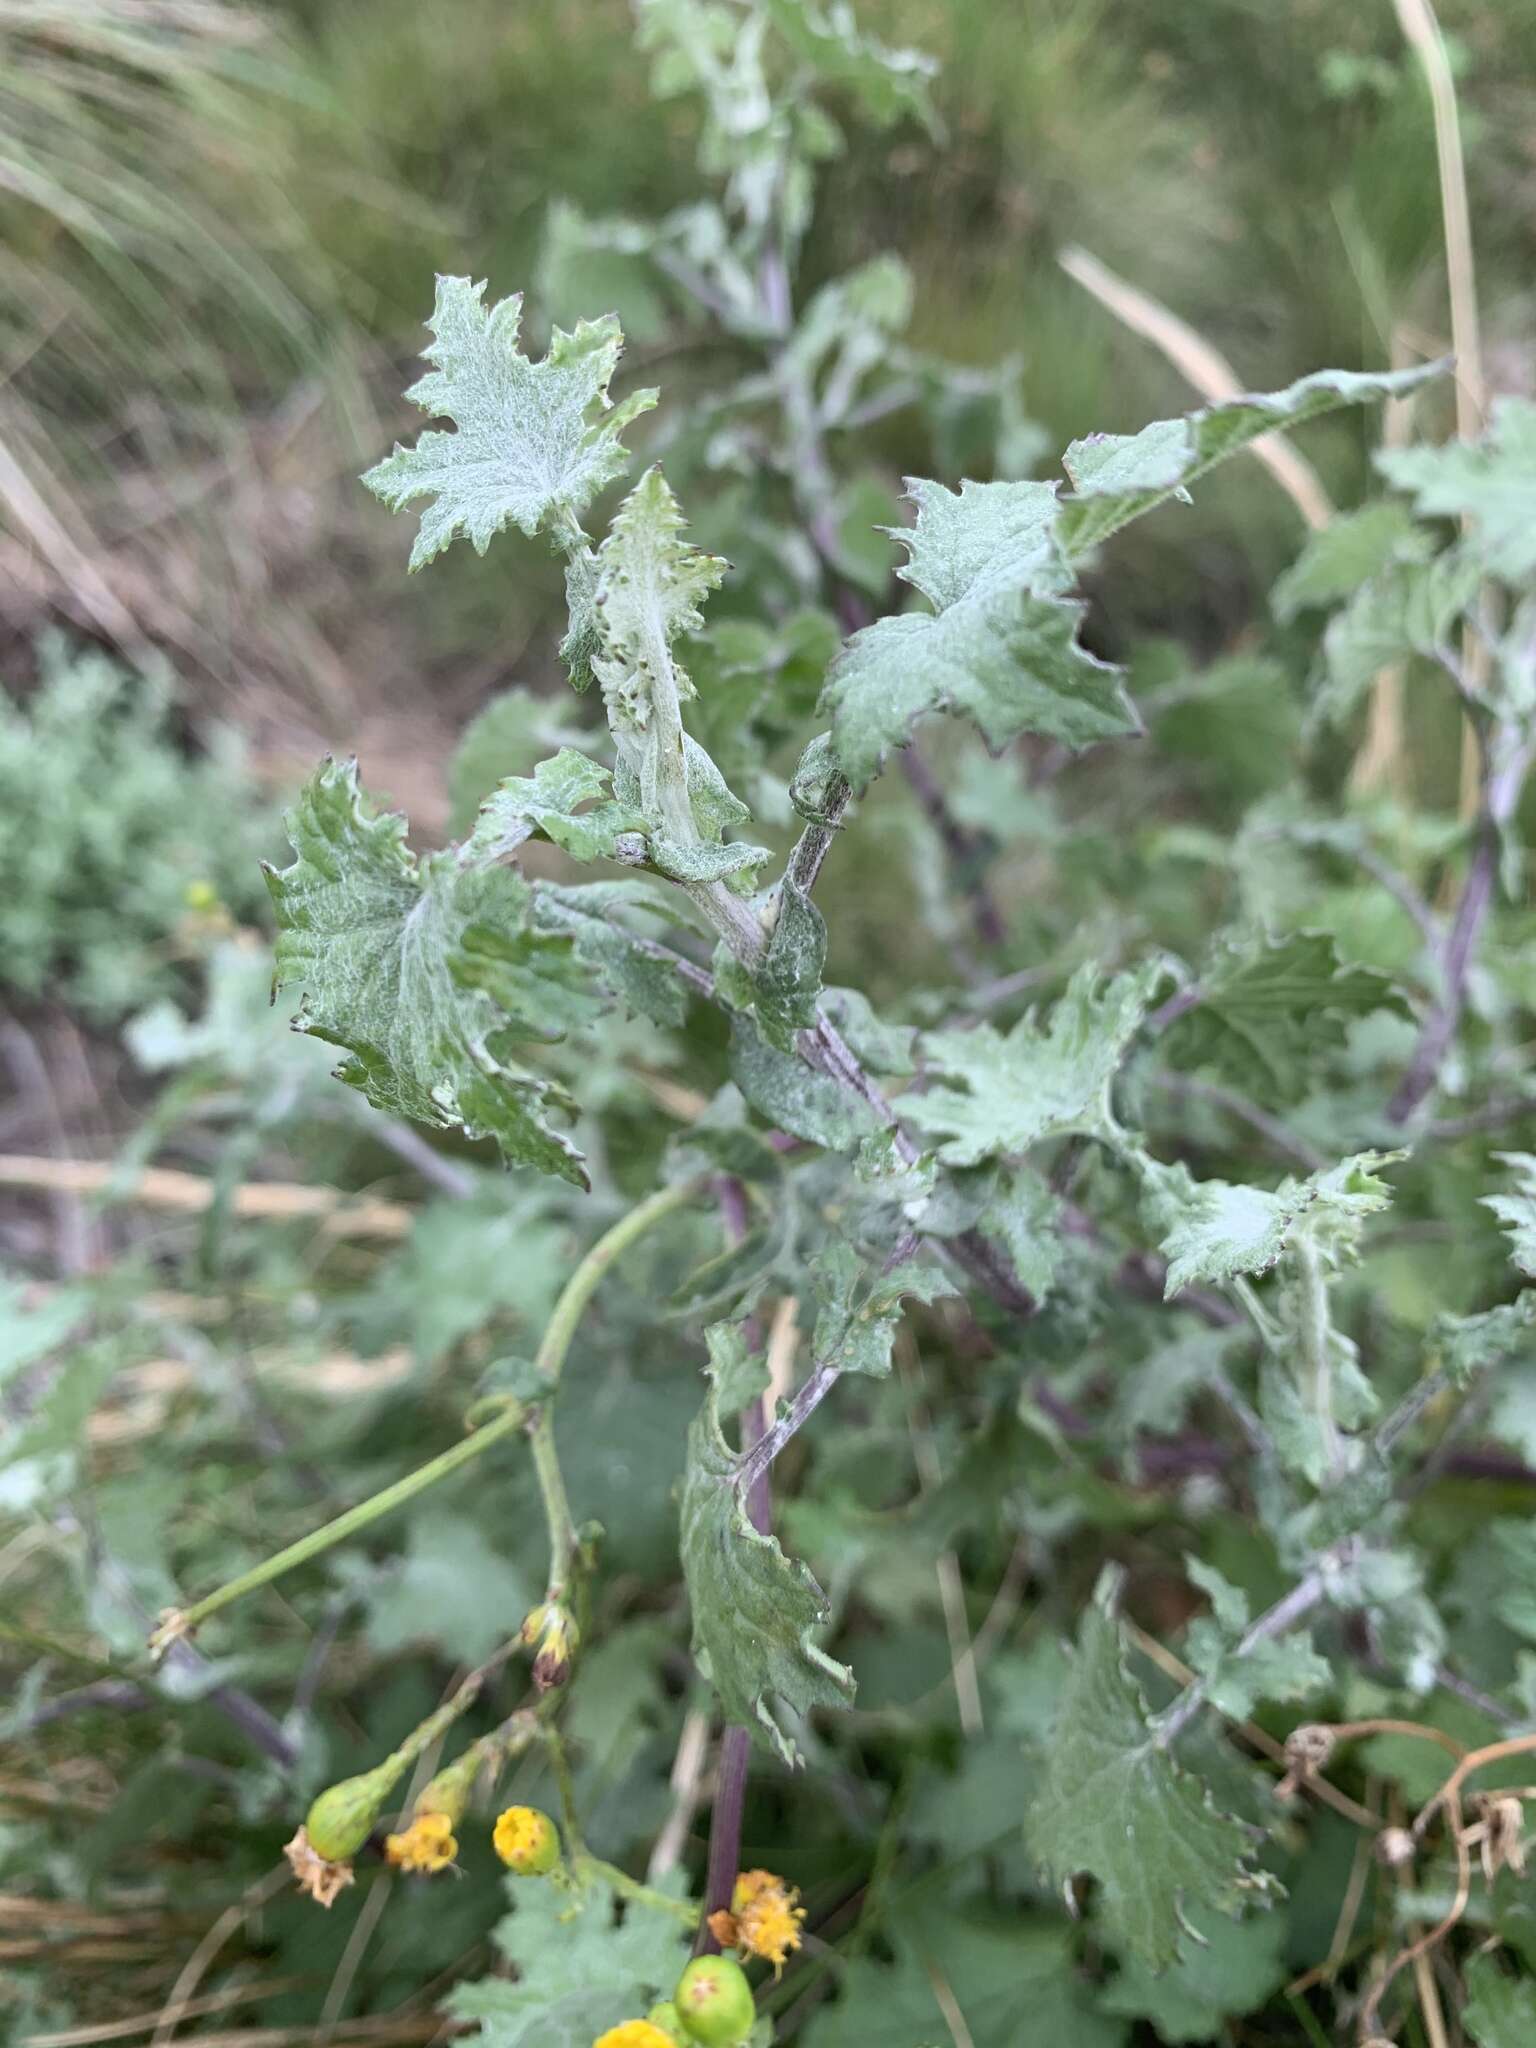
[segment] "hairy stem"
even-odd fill
[[[734,1483],[741,1494],[750,1501],[754,1490],[764,1478],[774,1460],[819,1406],[841,1375],[841,1367],[824,1362],[815,1366],[784,1412],[745,1453],[735,1470]]]
[[[502,1413],[454,1446],[316,1530],[307,1534],[185,1609],[174,1610],[149,1639],[152,1652],[159,1654],[216,1612],[278,1578],[368,1526],[517,1432],[525,1422],[525,1410],[513,1402]]]
[[[1301,1354],[1299,1362],[1302,1398],[1316,1418],[1324,1447],[1327,1471],[1336,1471],[1340,1450],[1333,1398],[1333,1338],[1326,1274],[1321,1252],[1311,1235],[1303,1234],[1297,1241],[1299,1328]]]

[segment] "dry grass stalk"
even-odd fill
[[[1452,341],[1454,355],[1457,437],[1470,442],[1480,433],[1486,413],[1487,394],[1465,160],[1454,80],[1441,29],[1430,0],[1394,0],[1399,24],[1423,71],[1431,101],[1442,209]],[[1459,809],[1464,820],[1475,816],[1479,804],[1480,784],[1478,750],[1470,722],[1463,723]],[[1474,691],[1486,681],[1488,656],[1484,641],[1468,628],[1463,637],[1462,667]]]
[[[1245,389],[1231,365],[1214,345],[1156,299],[1121,278],[1087,250],[1072,245],[1058,253],[1059,266],[1131,331],[1152,342],[1208,403],[1219,404],[1241,396]],[[1249,451],[1265,465],[1311,529],[1320,529],[1332,518],[1334,507],[1314,467],[1280,435],[1265,435],[1252,442]]]
[[[217,1198],[215,1183],[208,1178],[176,1169],[148,1168],[119,1182],[120,1168],[112,1161],[76,1161],[26,1155],[0,1155],[0,1185],[81,1194],[113,1193],[114,1198],[195,1214],[208,1210]],[[234,1213],[242,1218],[284,1221],[314,1218],[326,1234],[397,1239],[409,1233],[416,1212],[404,1205],[381,1200],[353,1198],[338,1190],[285,1183],[245,1182],[230,1197]]]

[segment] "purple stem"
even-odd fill
[[[704,1908],[694,1953],[719,1953],[720,1945],[708,1928],[708,1914],[729,1908],[740,1863],[742,1824],[749,1769],[751,1737],[745,1726],[728,1725],[722,1730],[710,1834]],[[718,1199],[728,1236],[739,1242],[748,1224],[747,1198],[739,1180],[727,1175],[718,1183]],[[746,1512],[754,1530],[766,1536],[771,1529],[771,1494],[766,1464],[746,1489]],[[762,1440],[765,1430],[761,1401],[751,1401],[739,1412],[740,1443],[744,1453],[752,1453]]]
[[[1455,915],[1445,954],[1443,994],[1426,1021],[1405,1074],[1388,1107],[1388,1116],[1396,1123],[1405,1122],[1436,1084],[1440,1069],[1460,1022],[1471,958],[1491,901],[1497,854],[1497,832],[1490,825],[1480,839]]]
[[[840,1376],[841,1368],[830,1363],[821,1363],[816,1366],[801,1386],[786,1410],[771,1427],[756,1434],[749,1445],[744,1439],[744,1454],[737,1468],[734,1483],[747,1499],[749,1517],[753,1514],[752,1503],[760,1487],[766,1487],[768,1471],[774,1460],[824,1399]]]
[[[1202,1002],[1204,993],[1197,984],[1178,992],[1146,1017],[1145,1026],[1148,1032],[1156,1036]]]
[[[1501,766],[1487,775],[1476,849],[1446,942],[1442,964],[1442,994],[1427,1018],[1410,1063],[1388,1107],[1389,1119],[1404,1123],[1437,1085],[1441,1067],[1455,1037],[1465,1000],[1467,980],[1485,919],[1491,906],[1498,865],[1501,831],[1516,811],[1531,761],[1532,746],[1524,743],[1511,749]]]
[[[695,1954],[719,1954],[721,1945],[708,1926],[709,1915],[730,1907],[740,1863],[742,1823],[752,1738],[746,1728],[732,1724],[723,1730],[720,1746],[715,1799],[712,1814],[704,1911],[695,1945]]]
[[[1001,946],[1006,936],[1005,924],[982,871],[983,853],[980,841],[953,816],[942,789],[915,741],[901,750],[901,761],[905,777],[960,875],[977,938],[984,946]]]

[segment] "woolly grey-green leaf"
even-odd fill
[[[1391,482],[1413,495],[1419,513],[1469,519],[1472,526],[1472,545],[1488,573],[1516,584],[1536,572],[1536,401],[1507,394],[1494,401],[1487,430],[1478,441],[1384,450],[1376,456],[1378,466]]]
[[[560,1088],[517,1059],[516,1046],[589,1021],[597,1011],[567,937],[536,929],[529,884],[511,867],[464,867],[449,853],[418,860],[405,845],[405,819],[373,812],[358,789],[356,763],[325,762],[307,784],[288,817],[296,860],[287,870],[266,870],[279,927],[274,987],[301,986],[304,998],[293,1027],[342,1047],[348,1056],[336,1072],[377,1107],[425,1124],[495,1138],[505,1158],[586,1185],[580,1154],[547,1120],[552,1108],[569,1106]]]
[[[656,404],[655,390],[636,391],[615,407],[607,394],[624,344],[616,317],[580,322],[570,334],[556,329],[546,356],[535,363],[520,352],[521,293],[485,308],[485,281],[439,275],[426,359],[435,366],[405,394],[430,417],[451,419],[457,431],[424,430],[410,449],[399,445],[362,479],[393,511],[422,496],[430,497],[408,564],[413,571],[431,561],[461,532],[482,555],[493,537],[511,524],[530,536],[559,516],[573,517],[628,465],[620,436],[633,419]]]
[[[1323,369],[1276,393],[1243,395],[1178,418],[1153,422],[1134,435],[1096,434],[1071,444],[1062,460],[1075,494],[1062,505],[1060,545],[1075,559],[1137,517],[1172,498],[1186,495],[1188,485],[1268,431],[1296,426],[1342,407],[1406,395],[1446,369],[1445,361],[1401,371],[1371,374]]]
[[[1115,1128],[1109,1097],[1110,1085],[1165,971],[1159,962],[1103,980],[1099,968],[1089,963],[1076,972],[1044,1028],[1028,1013],[1006,1035],[989,1026],[924,1034],[920,1042],[925,1070],[942,1082],[902,1105],[909,1122],[939,1137],[938,1155],[947,1165],[972,1166],[987,1158],[1020,1153],[1043,1139],[1072,1132],[1104,1134]]]
[[[933,609],[884,618],[854,635],[830,669],[819,709],[832,720],[832,746],[845,777],[860,788],[878,771],[889,748],[906,744],[913,722],[924,713],[951,709],[969,718],[994,750],[1030,731],[1075,747],[1140,729],[1117,670],[1081,649],[1075,637],[1083,606],[1060,595],[1069,578],[1054,543],[1058,510],[1054,486],[1035,483],[963,483],[958,493],[922,479],[908,479],[907,494],[919,509],[915,529],[897,532],[912,557],[899,573],[930,599]]]

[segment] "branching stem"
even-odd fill
[[[1329,1567],[1342,1553],[1334,1552],[1308,1572],[1282,1599],[1255,1620],[1240,1638],[1232,1654],[1239,1659],[1263,1643],[1280,1637],[1311,1613],[1324,1599]],[[1168,1749],[1205,1704],[1210,1683],[1206,1678],[1197,1678],[1164,1714],[1154,1737],[1158,1748]]]
[[[173,1611],[151,1638],[151,1650],[160,1653],[219,1610],[342,1542],[526,1427],[528,1412],[523,1404],[509,1400],[501,1412],[454,1446],[185,1609]],[[696,1198],[702,1183],[696,1180],[665,1187],[627,1213],[586,1253],[562,1291],[535,1360],[551,1398],[580,1318],[604,1274],[625,1251],[655,1225]],[[549,1398],[541,1406],[530,1439],[549,1524],[552,1584],[564,1587],[575,1552],[575,1533],[555,1452]]]

